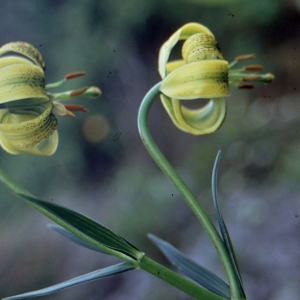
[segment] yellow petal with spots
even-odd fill
[[[159,52],[158,67],[159,73],[163,79],[166,75],[166,66],[169,59],[170,54],[173,48],[179,40],[184,40],[197,33],[202,33],[210,35],[214,37],[214,36],[210,30],[206,27],[200,24],[196,23],[188,23],[175,32],[161,47]]]
[[[184,100],[202,98],[217,98],[229,96],[228,71],[228,62],[223,60],[206,60],[187,64],[174,70],[163,81],[160,90],[164,94],[171,98],[180,99]]]
[[[1,69],[0,76],[0,104],[3,103],[16,100],[30,98],[42,98],[48,100],[48,96],[45,89],[45,82],[44,71],[40,67],[33,65],[26,65],[14,64],[5,67]]]
[[[8,152],[12,154],[26,153],[33,154],[50,155],[54,153],[56,149],[58,141],[58,137],[56,131],[57,125],[57,121],[52,112],[53,105],[50,102],[43,105],[38,105],[28,111],[24,110],[17,113],[12,113],[7,109],[0,110],[0,142],[2,147]]]
[[[198,33],[193,35],[186,40],[183,45],[182,50],[182,56],[186,63],[194,62],[199,60],[203,60],[220,59],[224,60],[223,54],[221,52],[218,47],[217,40],[211,35],[202,33]]]
[[[15,52],[23,55],[32,60],[36,65],[42,67],[40,68],[45,69],[45,63],[40,52],[34,47],[32,45],[25,42],[12,42],[6,44],[1,47],[0,48],[0,56],[9,52]]]
[[[18,64],[22,64],[33,65],[33,62],[32,62],[28,59],[16,56],[8,56],[0,58],[0,69],[11,65]]]

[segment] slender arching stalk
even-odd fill
[[[225,270],[229,283],[231,291],[231,299],[237,300],[242,298],[239,292],[239,288],[231,261],[219,233],[204,209],[193,194],[158,148],[151,135],[148,124],[148,116],[151,108],[154,102],[160,94],[161,81],[151,88],[144,98],[139,109],[138,122],[139,133],[144,144],[149,153],[156,163],[175,186],[181,194],[204,228],[208,234],[213,244],[217,251]]]

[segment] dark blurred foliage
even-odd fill
[[[199,22],[210,28],[217,38],[225,56],[230,62],[239,54],[257,53],[255,63],[264,64],[266,72],[273,72],[277,78],[272,85],[261,85],[250,91],[231,89],[227,117],[223,125],[216,133],[206,136],[191,136],[175,129],[158,100],[150,114],[150,128],[159,146],[214,219],[210,187],[211,170],[218,149],[223,149],[219,172],[219,194],[221,205],[237,253],[248,299],[265,300],[295,300],[300,293],[299,282],[300,240],[299,235],[300,209],[300,106],[299,102],[300,30],[300,2],[295,0],[246,0],[242,1],[176,0],[145,1],[133,0],[91,0],[79,1],[35,0],[27,1],[15,0],[1,2],[1,44],[18,40],[27,41],[40,49],[47,64],[47,82],[59,81],[66,73],[85,70],[86,76],[67,83],[64,88],[69,89],[87,85],[98,85],[104,94],[98,100],[78,99],[75,103],[82,103],[91,110],[88,115],[78,113],[76,118],[58,116],[60,141],[56,154],[51,157],[13,156],[1,151],[0,165],[11,177],[38,197],[63,205],[87,215],[109,227],[162,263],[169,265],[159,252],[147,239],[146,234],[151,232],[172,243],[189,256],[224,278],[224,274],[217,255],[205,233],[178,193],[152,161],[139,138],[136,121],[139,105],[146,92],[158,81],[157,62],[159,47],[174,31],[187,22]],[[47,219],[24,204],[1,186],[1,207],[0,293],[2,297],[48,286],[114,263],[116,259],[82,249],[47,229]],[[190,299],[177,290],[141,271],[133,272],[81,285],[42,299]]]

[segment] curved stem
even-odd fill
[[[143,100],[140,107],[138,117],[138,127],[141,138],[147,150],[156,163],[175,186],[181,194],[208,234],[213,244],[217,251],[225,270],[231,290],[231,299],[240,299],[239,287],[235,275],[233,267],[231,263],[230,258],[221,238],[213,223],[202,206],[198,201],[193,194],[158,148],[151,135],[148,125],[148,120],[149,112],[154,102],[160,93],[161,81],[154,86],[150,90],[146,95]]]

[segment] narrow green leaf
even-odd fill
[[[10,178],[4,171],[0,169],[0,181],[16,194],[25,199],[25,202],[33,207],[55,222],[87,242],[98,248],[104,252],[126,260],[129,258],[138,260],[145,254],[118,235],[114,233],[109,229],[89,218],[83,215],[66,208],[40,200],[35,197],[29,192]]]
[[[8,300],[25,299],[47,295],[79,284],[95,280],[104,278],[125,272],[135,269],[136,267],[132,264],[125,262],[119,264],[108,267],[94,271],[61,283],[42,289],[26,293],[4,298],[1,300]]]
[[[221,153],[220,149],[217,155],[213,168],[212,179],[212,192],[214,205],[219,225],[222,237],[224,243],[235,271],[235,274],[239,284],[240,288],[241,295],[246,298],[243,286],[242,278],[238,267],[237,261],[232,243],[230,237],[230,236],[223,218],[219,208],[217,196],[217,172]]]
[[[99,248],[109,254],[119,257],[116,251],[137,260],[139,260],[143,253],[120,236],[116,234],[109,229],[93,220],[81,214],[61,206],[37,199],[36,197],[18,193],[18,195],[26,200],[26,202],[41,212],[55,222],[68,230],[80,238],[92,243],[97,247],[101,245],[103,246]],[[109,249],[115,250],[112,253]]]
[[[56,232],[60,234],[66,238],[79,245],[92,250],[103,253],[107,254],[107,253],[103,251],[89,243],[82,239],[77,236],[61,226],[54,224],[48,224],[47,227]]]
[[[230,289],[228,285],[221,279],[216,275],[210,271],[194,262],[187,257],[177,249],[167,242],[160,239],[152,234],[148,234],[148,236],[163,253],[170,262],[175,266],[184,274],[192,279],[201,285],[208,290],[226,299],[230,299]]]

